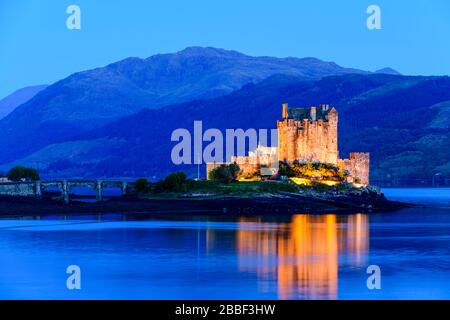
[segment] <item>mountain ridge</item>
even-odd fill
[[[36,85],[34,86],[30,86],[19,89],[8,95],[0,100],[0,120],[4,118],[12,112],[18,107],[31,99],[37,94],[49,86],[47,85]]]
[[[128,58],[103,67],[76,73],[51,85],[17,108],[0,122],[0,130],[4,133],[0,137],[0,163],[9,162],[35,152],[49,144],[70,139],[80,133],[106,124],[146,108],[155,109],[165,106],[200,99],[207,99],[226,95],[248,84],[259,82],[277,73],[310,80],[316,80],[326,76],[359,72],[365,74],[365,71],[343,68],[333,63],[322,62],[321,60],[261,57],[252,57],[234,51],[212,48],[191,47],[176,53],[154,55],[145,59],[137,58]]]
[[[194,175],[197,169],[190,166],[175,167],[170,161],[172,143],[169,137],[175,128],[191,128],[194,120],[202,120],[204,127],[224,130],[228,128],[275,128],[282,103],[286,102],[295,107],[307,107],[324,103],[334,105],[340,114],[339,145],[342,157],[346,157],[350,150],[370,152],[372,159],[372,173],[375,181],[412,181],[427,179],[438,173],[450,176],[450,78],[443,76],[404,76],[383,70],[374,73],[343,67],[313,58],[288,58],[252,57],[238,52],[213,48],[190,47],[176,54],[159,54],[145,59],[128,58],[104,67],[74,74],[48,87],[0,121],[0,142],[3,147],[0,151],[1,170],[5,171],[13,165],[29,165],[39,168],[44,178],[71,178],[75,177],[96,178],[146,176],[160,178],[173,170],[184,170]]]
[[[375,71],[375,73],[387,74],[394,75],[402,75],[401,73],[394,69],[390,67],[386,67]]]
[[[192,175],[196,174],[196,166],[174,166],[170,160],[171,147],[175,144],[169,140],[173,130],[179,128],[192,129],[194,120],[202,120],[204,129],[217,128],[223,131],[228,128],[266,128],[275,128],[276,120],[280,118],[281,103],[286,102],[295,107],[305,107],[322,103],[328,103],[336,107],[339,113],[339,147],[342,157],[346,157],[351,150],[370,152],[372,159],[372,178],[376,181],[387,180],[389,175],[394,179],[428,179],[438,171],[450,175],[450,131],[445,125],[445,117],[450,121],[449,103],[450,99],[450,77],[411,77],[381,74],[361,75],[350,74],[341,76],[331,76],[315,81],[308,81],[289,76],[275,75],[255,84],[250,84],[225,96],[182,103],[160,109],[145,109],[99,128],[91,130],[60,144],[51,144],[28,157],[11,164],[29,163],[44,168],[43,173],[56,177],[78,176],[91,177],[133,177],[144,176],[160,178],[171,171],[184,170]]]

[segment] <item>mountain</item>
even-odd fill
[[[0,101],[0,120],[4,118],[22,104],[28,101],[32,98],[38,93],[45,89],[48,85],[38,85],[36,86],[31,86],[20,89],[7,96]]]
[[[170,153],[175,143],[171,141],[171,133],[178,128],[186,128],[192,131],[194,120],[202,120],[204,129],[217,128],[223,131],[227,128],[274,128],[281,115],[281,103],[286,102],[295,107],[308,106],[328,103],[336,107],[339,113],[339,148],[343,157],[347,156],[349,151],[371,151],[372,179],[379,182],[395,180],[405,184],[429,179],[438,172],[450,177],[450,77],[415,77],[380,74],[351,74],[326,77],[319,80],[306,80],[284,75],[274,75],[256,84],[249,84],[227,95],[209,99],[197,100],[158,109],[145,109],[100,128],[93,129],[67,141],[51,144],[24,158],[9,164],[29,164],[40,168],[46,176],[61,177],[163,176],[171,171],[183,169],[195,175],[196,166],[177,167],[171,164]]]
[[[274,128],[280,116],[281,103],[286,102],[295,107],[308,106],[327,103],[336,107],[340,113],[339,144],[341,156],[346,157],[349,151],[371,151],[372,179],[381,183],[392,181],[402,184],[416,184],[422,181],[430,181],[436,173],[450,178],[450,77],[436,77],[403,76],[388,67],[373,73],[339,67],[335,63],[312,59],[252,57],[233,51],[211,48],[192,47],[173,54],[156,55],[146,59],[131,58],[100,68],[74,74],[46,88],[21,105],[0,121],[0,144],[0,170],[4,171],[16,164],[38,167],[45,178],[70,178],[162,176],[173,170],[185,170],[195,175],[196,166],[175,167],[171,162],[170,153],[175,143],[170,141],[171,133],[178,128],[192,129],[194,120],[202,120],[204,128],[217,128],[223,131],[228,128]]]
[[[355,73],[366,74],[367,72],[354,69],[343,68],[332,62],[326,62],[313,58],[289,58],[253,57],[234,51],[212,48],[191,47],[176,53],[155,55],[146,59],[130,58],[114,63],[102,68],[76,73],[48,87],[0,121],[0,145],[0,163],[9,162],[26,156],[54,143],[65,141],[91,129],[105,125],[124,116],[131,115],[143,109],[156,109],[165,106],[200,99],[207,99],[225,95],[239,89],[246,84],[259,82],[275,74],[281,74],[308,80],[318,80],[325,76]]]
[[[398,75],[402,75],[401,73],[392,68],[388,67],[380,69],[374,72],[376,73],[383,74]]]

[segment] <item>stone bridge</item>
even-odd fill
[[[18,182],[0,183],[0,195],[31,197],[41,198],[43,192],[50,187],[55,187],[61,191],[61,198],[65,203],[69,203],[69,198],[70,190],[75,187],[85,187],[94,189],[96,192],[96,197],[97,201],[103,201],[103,191],[107,188],[118,188],[125,194],[129,193],[134,183],[122,181],[96,180],[62,180],[60,181],[45,181],[23,182]]]

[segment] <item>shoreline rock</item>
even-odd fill
[[[97,203],[72,201],[67,206],[61,202],[48,197],[41,199],[18,197],[0,196],[0,216],[11,216],[41,214],[85,214],[108,213],[123,213],[162,214],[167,213],[204,214],[208,213],[245,214],[260,215],[307,213],[315,214],[326,213],[365,213],[397,210],[413,206],[404,203],[387,200],[381,192],[367,191],[352,193],[347,192],[333,194],[325,193],[314,194],[309,192],[301,193],[294,193],[280,192],[276,194],[262,194],[239,196],[228,196],[224,195],[208,196],[202,198],[197,195],[191,197],[187,195],[173,195],[167,198],[142,198],[132,195],[117,197]]]

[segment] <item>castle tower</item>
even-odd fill
[[[279,160],[288,162],[301,161],[316,161],[326,163],[337,164],[338,158],[337,129],[338,121],[338,114],[335,108],[331,108],[327,105],[321,105],[320,108],[313,107],[309,108],[289,108],[287,104],[283,104],[282,111],[282,120],[277,121],[278,135],[278,154]]]
[[[327,112],[328,125],[326,130],[327,134],[326,141],[327,161],[328,163],[337,164],[339,156],[338,147],[338,113],[335,108],[331,108],[327,105],[323,105],[322,108],[323,112]]]
[[[288,109],[288,104],[286,103],[285,102],[282,106],[282,119],[286,119],[288,118],[287,107]]]
[[[370,179],[370,154],[362,152],[354,152],[350,153],[350,157],[346,159],[340,159],[338,149],[338,113],[336,109],[325,104],[320,105],[320,107],[302,108],[289,108],[286,103],[282,105],[281,120],[277,120],[278,136],[278,147],[270,148],[259,147],[255,150],[249,153],[248,157],[233,157],[232,161],[238,163],[242,170],[246,174],[252,174],[262,169],[262,166],[268,167],[272,167],[276,161],[286,161],[290,163],[295,161],[306,162],[312,161],[331,164],[335,165],[349,172],[348,181],[360,185],[365,186],[369,185]],[[215,164],[207,163],[207,173],[221,164]]]
[[[311,107],[310,111],[310,115],[311,121],[316,121],[317,119],[317,109],[314,105],[313,107]]]

